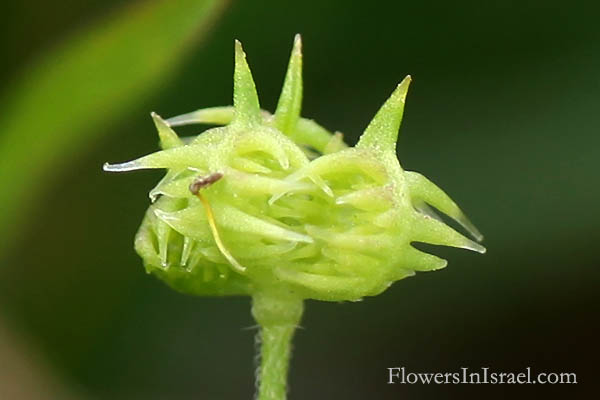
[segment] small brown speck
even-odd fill
[[[197,177],[190,185],[189,188],[190,192],[195,195],[198,194],[199,190],[203,188],[211,185],[219,180],[223,177],[223,174],[219,172],[216,172],[209,175]]]

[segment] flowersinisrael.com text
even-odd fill
[[[518,372],[502,372],[492,371],[486,367],[472,370],[464,367],[459,371],[451,372],[410,372],[406,371],[405,367],[388,368],[387,384],[500,384],[577,384],[577,377],[575,373],[571,372],[544,372],[534,373],[529,366],[524,371]]]

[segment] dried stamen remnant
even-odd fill
[[[190,185],[189,189],[192,194],[197,195],[200,189],[204,188],[211,185],[219,180],[223,177],[223,174],[219,172],[215,172],[207,176],[199,177],[194,180]]]
[[[231,254],[222,241],[217,228],[213,211],[207,199],[200,193],[200,189],[207,187],[220,180],[224,175],[218,171],[207,176],[202,176],[197,178],[191,183],[189,188],[191,193],[197,197],[202,202],[206,212],[209,225],[218,249],[237,272],[244,273],[246,270]]]

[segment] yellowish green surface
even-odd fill
[[[236,41],[233,107],[202,110],[173,118],[171,124],[222,122],[225,126],[210,129],[195,137],[180,139],[167,121],[153,114],[163,150],[126,163],[105,165],[104,170],[118,172],[154,168],[167,169],[167,174],[149,194],[153,202],[135,239],[135,249],[143,259],[147,271],[153,273],[181,292],[197,295],[248,295],[253,297],[253,315],[261,327],[262,355],[259,396],[261,400],[284,398],[291,337],[301,318],[304,298],[331,301],[356,300],[381,293],[395,281],[413,275],[415,271],[437,270],[446,266],[447,261],[416,249],[410,244],[417,242],[466,248],[483,253],[486,249],[444,224],[429,206],[433,206],[462,224],[480,241],[482,236],[444,192],[419,173],[404,171],[397,160],[395,148],[411,76],[401,82],[370,123],[355,147],[346,148],[339,134],[333,135],[313,122],[301,119],[302,85],[302,64],[301,41],[297,34],[281,95],[274,115],[261,111],[254,82],[240,43]],[[310,123],[319,129],[304,129]]]

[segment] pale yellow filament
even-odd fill
[[[231,254],[227,249],[223,243],[220,237],[216,224],[214,215],[211,207],[207,199],[199,192],[194,194],[200,199],[204,206],[211,231],[216,244],[218,248],[221,253],[229,262],[236,271],[243,274],[246,270]]]

